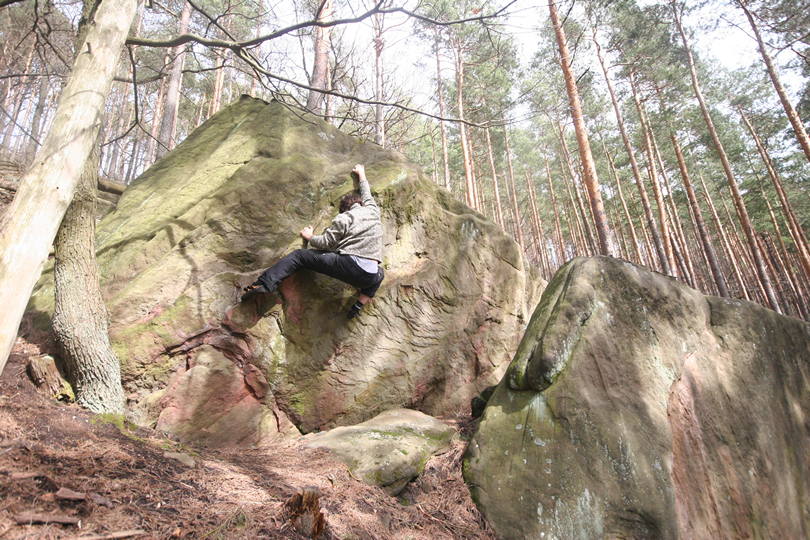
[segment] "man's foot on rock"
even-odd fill
[[[265,294],[275,292],[277,287],[272,287],[272,290],[268,289],[262,282],[257,281],[243,288],[243,294],[241,295],[240,302],[242,302],[251,297],[257,294]]]
[[[359,301],[356,301],[352,306],[349,311],[347,315],[347,319],[352,319],[358,315],[362,309],[364,305],[364,304]]]

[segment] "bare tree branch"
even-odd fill
[[[329,21],[309,20],[276,31],[269,34],[244,41],[231,41],[207,38],[193,34],[183,34],[167,40],[157,40],[133,37],[128,39],[126,44],[153,47],[172,47],[192,42],[211,47],[227,48],[236,51],[242,49],[256,46],[266,41],[273,40],[300,29],[312,27],[328,27],[355,23],[360,22],[377,13],[401,13],[421,21],[441,26],[446,26],[462,24],[470,22],[485,22],[490,19],[500,17],[516,0],[511,0],[508,4],[490,14],[449,21],[441,21],[421,15],[401,7],[393,8],[382,8],[382,1],[377,3],[373,8],[356,17],[340,19]]]

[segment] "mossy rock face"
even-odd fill
[[[491,223],[432,184],[401,155],[344,134],[321,120],[293,113],[280,104],[244,97],[215,115],[132,184],[96,230],[103,293],[111,318],[110,335],[120,360],[132,418],[141,423],[156,424],[165,404],[177,399],[177,378],[186,374],[204,345],[215,349],[240,368],[229,375],[236,386],[247,364],[257,367],[265,377],[270,392],[261,401],[268,411],[276,406],[304,432],[363,421],[389,408],[406,406],[437,415],[464,409],[480,390],[498,381],[513,354],[543,283],[526,264],[516,243]],[[386,278],[375,300],[353,321],[345,318],[357,292],[343,283],[309,272],[300,272],[283,283],[280,304],[272,298],[257,298],[228,313],[238,297],[238,289],[291,250],[302,247],[297,232],[308,224],[323,229],[335,215],[338,199],[353,188],[350,171],[356,163],[363,163],[383,215]],[[41,325],[52,313],[52,272],[47,269],[29,308],[30,320]],[[162,426],[188,440],[220,441],[208,429],[201,431],[161,422]],[[205,386],[213,400],[218,388]]]
[[[477,502],[501,538],[794,538],[807,537],[810,527],[810,325],[747,302],[708,297],[669,278],[623,261],[599,257],[572,261],[558,271],[544,293],[510,367],[489,402],[465,457],[464,473]]]
[[[372,485],[380,486],[391,495],[397,495],[408,483],[422,472],[428,459],[434,454],[448,447],[456,432],[453,428],[421,412],[407,409],[397,409],[384,412],[372,419],[354,426],[340,427],[324,432],[307,436],[306,443],[308,447],[329,449],[346,464],[354,475]]]

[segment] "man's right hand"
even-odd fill
[[[357,164],[352,170],[351,172],[355,174],[359,177],[361,178],[365,177],[365,170],[363,165],[361,164]]]

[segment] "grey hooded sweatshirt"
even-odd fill
[[[331,224],[319,235],[313,235],[309,241],[309,247],[316,250],[333,251],[341,254],[352,255],[382,262],[382,237],[383,231],[380,216],[380,210],[372,195],[367,179],[363,176],[359,180],[359,189],[363,204],[356,203],[347,211],[339,214],[333,219]]]

